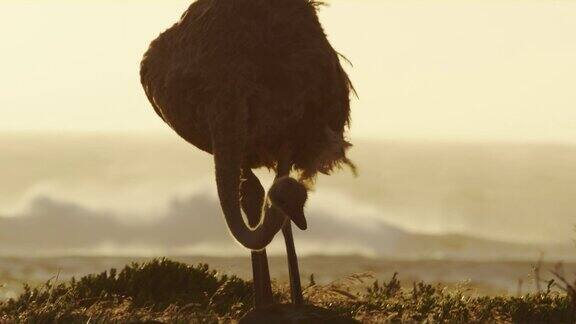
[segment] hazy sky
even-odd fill
[[[360,95],[360,100],[354,102],[352,137],[474,139],[565,141],[576,142],[576,1],[484,1],[341,0],[322,10],[321,19],[334,46],[355,64],[348,69]],[[141,90],[138,77],[139,62],[149,42],[160,32],[175,22],[190,1],[0,1],[0,130],[72,130],[95,131],[140,130],[166,132],[166,128],[153,112]]]

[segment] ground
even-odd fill
[[[120,271],[114,269],[57,284],[50,281],[36,288],[27,287],[23,293],[16,298],[0,303],[0,322],[60,323],[143,322],[182,323],[235,323],[252,308],[252,294],[251,283],[234,276],[220,275],[205,264],[193,266],[165,259],[158,259],[142,264],[133,263]],[[305,286],[305,295],[307,303],[326,308],[339,314],[367,323],[395,322],[470,323],[496,322],[501,323],[574,323],[576,319],[576,305],[572,286],[558,286],[566,288],[567,292],[550,289],[556,282],[545,283],[541,292],[517,296],[481,296],[469,294],[464,287],[457,289],[417,282],[410,288],[403,288],[396,275],[383,284],[363,275],[352,275],[326,285],[316,285],[312,277]],[[278,302],[288,303],[288,291],[286,285],[275,285],[275,297]]]

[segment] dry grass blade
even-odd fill
[[[336,280],[326,285],[311,285],[304,290],[304,293],[308,299],[323,300],[332,298],[333,299],[350,299],[354,300],[358,298],[353,292],[358,292],[365,287],[367,280],[373,280],[375,275],[371,272],[360,273],[352,274],[341,279]]]

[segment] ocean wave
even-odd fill
[[[145,215],[135,215],[136,211],[126,211],[109,206],[96,207],[52,197],[39,192],[35,195],[31,195],[27,205],[17,213],[0,217],[0,255],[29,255],[39,256],[68,255],[129,256],[190,255],[230,256],[245,255],[246,251],[229,236],[212,183],[204,181],[189,187],[190,189],[176,192],[162,203],[163,207],[158,210],[147,210]],[[295,236],[299,253],[303,255],[345,255],[354,254],[372,257],[387,257],[408,259],[431,258],[462,258],[467,259],[490,258],[535,259],[543,248],[560,258],[573,253],[571,249],[518,244],[486,240],[458,235],[429,235],[407,231],[384,221],[377,208],[359,203],[338,193],[328,192],[321,194],[315,193],[307,210],[309,229],[305,231],[296,231]],[[269,247],[270,254],[284,254],[283,240],[279,234]]]

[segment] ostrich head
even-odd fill
[[[307,189],[303,184],[292,178],[286,176],[276,180],[274,184],[269,191],[269,198],[273,206],[278,208],[302,230],[307,229],[307,223],[304,214],[304,208],[307,198]]]

